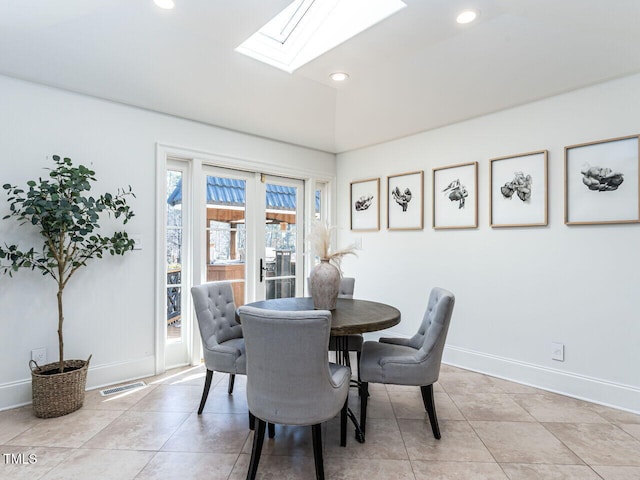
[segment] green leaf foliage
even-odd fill
[[[0,244],[0,271],[11,276],[20,269],[39,270],[42,274],[51,276],[58,283],[59,312],[60,359],[62,363],[62,293],[69,280],[78,269],[85,266],[93,258],[102,258],[105,252],[115,255],[123,255],[134,248],[134,242],[123,230],[108,236],[100,233],[99,219],[102,214],[112,215],[126,224],[135,215],[126,201],[128,197],[135,197],[131,187],[118,189],[115,193],[105,193],[97,196],[88,194],[96,180],[94,171],[83,165],[74,166],[71,159],[53,155],[55,167],[49,170],[48,178],[27,181],[25,189],[8,183],[1,186],[6,192],[10,213],[2,219],[13,218],[22,225],[29,224],[39,232],[43,241],[40,249],[20,250],[18,245]]]
[[[79,266],[85,265],[88,260],[106,251],[116,255],[122,255],[133,248],[133,241],[128,238],[126,232],[118,232],[108,238],[98,234],[100,214],[105,213],[122,219],[125,224],[135,215],[126,201],[128,196],[135,196],[130,186],[126,189],[119,189],[115,194],[106,193],[97,197],[87,195],[96,179],[94,171],[82,165],[74,166],[71,159],[56,155],[52,158],[57,166],[49,171],[49,178],[28,181],[26,190],[10,184],[2,185],[9,197],[10,213],[5,219],[13,217],[22,224],[27,223],[37,228],[44,239],[41,251],[19,251],[16,245],[0,246],[0,258],[9,259],[10,263],[1,265],[2,272],[12,274],[19,267],[38,269],[52,276],[63,287]]]

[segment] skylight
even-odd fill
[[[290,73],[298,68],[395,13],[407,5],[401,0],[294,0],[291,4],[238,47],[236,51]]]

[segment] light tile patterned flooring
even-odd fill
[[[576,400],[445,365],[434,391],[443,439],[434,440],[425,414],[418,388],[371,385],[366,444],[357,444],[350,424],[347,448],[339,447],[339,419],[328,422],[323,430],[326,479],[407,480],[640,480],[640,416]],[[199,417],[196,412],[204,383],[204,367],[178,369],[146,380],[148,388],[103,398],[97,391],[88,392],[83,409],[62,418],[42,420],[34,417],[29,406],[0,413],[0,479],[59,480],[89,479],[116,480],[186,479],[229,480],[245,479],[248,467],[252,436],[248,428],[244,377],[238,375],[233,396],[226,395],[228,375],[216,374],[205,412]],[[275,440],[266,440],[258,472],[258,479],[309,480],[315,479],[309,428],[277,426]],[[351,389],[350,404],[358,415],[357,390]]]

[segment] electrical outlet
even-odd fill
[[[552,356],[550,357],[554,360],[560,361],[564,361],[564,344],[555,342],[552,342],[551,346],[551,350]]]
[[[38,348],[40,349],[35,349],[31,351],[31,359],[41,366],[45,364],[46,362],[46,348]]]

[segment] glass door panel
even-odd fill
[[[205,261],[206,281],[227,281],[232,282],[236,307],[245,304],[246,268],[246,200],[247,180],[217,175],[206,175],[206,211],[205,244],[206,256]]]
[[[297,290],[302,291],[296,275],[297,253],[301,252],[302,236],[299,232],[302,207],[302,197],[303,183],[298,180],[271,177],[267,177],[265,185],[266,204],[265,215],[265,247],[263,271],[263,281],[266,299],[295,297]],[[300,262],[300,277],[302,277],[302,268],[303,262]]]
[[[183,342],[182,315],[182,302],[183,287],[182,266],[184,246],[183,241],[183,212],[181,203],[169,198],[172,193],[181,187],[182,183],[183,171],[168,170],[166,179],[168,196],[166,206],[166,217],[167,221],[166,230],[166,321],[167,325],[166,334],[166,342]]]

